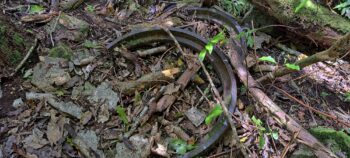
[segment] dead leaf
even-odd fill
[[[109,120],[109,114],[110,116],[108,109],[108,105],[106,104],[102,104],[104,105],[100,106],[100,108],[98,116],[98,123],[104,123]]]
[[[57,123],[58,119],[59,118],[55,116],[56,114],[55,110],[50,110],[51,116],[50,122],[48,123],[47,128],[47,133],[46,131],[47,137],[51,145],[56,144],[59,139],[61,139],[62,135],[62,132]]]
[[[35,149],[39,149],[48,144],[49,144],[49,141],[44,138],[43,139],[44,134],[45,133],[41,131],[37,128],[34,128],[31,135],[30,135],[23,140],[24,146],[26,148],[30,147]]]

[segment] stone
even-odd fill
[[[146,157],[147,151],[145,150],[150,143],[149,143],[148,139],[140,135],[135,135],[131,137],[130,136],[130,141],[132,144],[134,148],[135,146],[136,151],[134,151],[126,147],[124,143],[117,143],[116,148],[117,154],[116,152],[115,158],[139,158]]]
[[[206,114],[200,110],[195,107],[192,107],[192,108],[185,112],[185,114],[190,121],[197,127],[205,120]]]
[[[115,110],[117,106],[117,104],[119,100],[119,95],[115,92],[112,90],[112,86],[108,83],[107,82],[103,82],[92,92],[91,96],[88,97],[89,102],[96,105],[100,105],[103,103],[107,104],[109,110]]]

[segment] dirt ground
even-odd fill
[[[139,30],[153,26],[163,26],[181,28],[193,32],[206,39],[211,39],[224,29],[217,25],[204,20],[192,20],[183,13],[182,8],[191,4],[179,3],[174,7],[175,2],[149,3],[143,2],[126,4],[109,2],[87,1],[76,6],[62,2],[56,7],[46,1],[24,2],[5,1],[0,3],[0,21],[15,28],[11,32],[17,32],[21,37],[23,44],[9,46],[12,52],[18,48],[20,54],[16,62],[9,62],[13,55],[0,50],[0,157],[26,157],[31,158],[60,157],[175,157],[193,151],[212,136],[219,121],[215,117],[212,122],[206,123],[207,117],[220,102],[211,90],[210,79],[223,96],[223,83],[218,72],[210,61],[203,60],[211,78],[201,69],[189,78],[190,82],[182,89],[177,78],[196,63],[198,52],[184,46],[180,47],[183,52],[173,43],[154,42],[135,49],[128,49],[123,46],[117,49],[107,50],[107,45],[133,30]],[[350,103],[344,98],[344,94],[350,91],[350,64],[343,61],[320,63],[307,67],[300,71],[277,79],[261,87],[285,112],[300,123],[304,128],[309,129],[321,126],[341,130],[350,128],[340,123],[299,104],[299,100],[317,110],[349,122]],[[293,140],[293,134],[282,127],[254,101],[243,85],[237,80],[237,112],[233,116],[240,141],[248,148],[252,157],[280,157],[284,150],[288,146],[287,157],[291,157],[302,146]],[[232,133],[226,132],[210,149],[200,155],[204,157],[222,157],[241,156],[232,145]],[[281,64],[283,60],[294,61],[299,58],[268,44],[263,35],[257,35],[263,42],[255,42],[262,46],[256,51],[250,48],[248,54],[258,57],[268,54],[274,57]],[[34,44],[34,39],[38,39],[38,44],[30,57],[19,70],[15,71],[16,67]],[[266,62],[252,61],[254,64],[250,69],[256,78],[261,77],[265,72],[253,70],[259,65],[271,65]],[[142,56],[139,52],[144,52],[153,48],[158,48],[155,55]],[[164,105],[171,102],[170,106],[158,111],[150,110],[158,105]],[[10,40],[14,34],[7,32],[0,35]],[[229,49],[219,42],[218,46],[225,54]],[[276,88],[280,88],[296,98],[292,99]],[[169,98],[163,102],[159,101],[165,96],[174,98],[172,103]],[[346,155],[346,151],[341,151],[339,155]],[[164,76],[165,71],[171,75]]]

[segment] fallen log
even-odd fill
[[[317,157],[324,158],[333,158],[338,157],[334,153],[327,148],[321,143],[312,135],[300,125],[292,118],[288,115],[265,94],[259,87],[258,83],[252,77],[247,69],[239,59],[241,59],[240,54],[232,48],[230,50],[230,61],[236,71],[238,76],[243,83],[248,89],[250,93],[262,106],[264,110],[271,114],[272,117],[281,125],[287,127],[288,130],[294,133],[300,132],[299,133],[298,137],[298,141],[306,145],[312,149]]]
[[[269,15],[275,18],[279,23],[290,26],[296,27],[296,29],[288,29],[293,33],[301,37],[309,39],[317,45],[326,48],[331,46],[335,41],[348,32],[350,32],[350,20],[346,19],[323,6],[316,3],[311,0],[309,0],[305,6],[297,12],[295,12],[295,8],[299,5],[300,1],[294,0],[267,0],[263,1],[259,0],[249,0],[256,8]]]

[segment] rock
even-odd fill
[[[195,107],[193,107],[187,111],[186,112],[185,114],[192,123],[197,127],[205,120],[206,114],[200,110]]]
[[[78,133],[78,136],[84,140],[87,145],[94,150],[97,150],[99,140],[95,132],[96,131],[89,130],[85,130],[87,131],[82,131]]]
[[[66,45],[62,43],[59,43],[57,46],[49,50],[49,55],[50,57],[59,58],[63,58],[69,60],[71,57],[73,53],[72,52],[71,48]]]
[[[62,14],[56,18],[52,20],[48,24],[46,28],[47,33],[50,33],[54,31],[56,35],[54,38],[56,41],[60,41],[62,39],[66,39],[77,42],[84,40],[88,35],[89,28],[89,24],[86,22],[75,17],[68,15],[64,13],[60,13]],[[58,21],[57,23],[57,19],[58,17]]]
[[[78,97],[84,96],[88,96],[92,95],[93,92],[96,88],[89,82],[85,82],[85,84],[81,86],[79,86],[73,87],[73,89],[71,97],[73,99],[78,99]]]
[[[25,104],[22,99],[23,98],[19,98],[15,100],[14,99],[12,106],[17,109],[25,105]]]
[[[13,135],[12,135],[8,137],[2,149],[1,149],[3,152],[4,157],[11,157],[11,155],[14,151],[13,146],[13,144],[17,144],[16,141],[16,137]]]
[[[27,136],[23,141],[24,145],[24,148],[26,148],[30,147],[35,149],[39,149],[48,144],[49,144],[49,141],[44,138],[43,135],[44,137],[44,132],[40,131],[38,128],[34,128],[31,135]]]
[[[27,92],[26,95],[26,99],[29,100],[37,100],[35,99],[41,100],[45,99],[51,106],[60,111],[68,114],[71,116],[75,117],[77,119],[81,119],[82,117],[83,111],[82,113],[83,108],[77,105],[72,102],[61,102],[57,101],[57,98],[51,94],[47,93],[43,93]]]
[[[109,110],[115,110],[117,106],[117,104],[119,100],[119,95],[115,92],[112,90],[112,86],[107,83],[108,82],[103,82],[92,92],[91,96],[88,97],[89,102],[96,105],[100,105],[103,103],[107,104]]]
[[[98,123],[104,123],[109,120],[109,115],[110,115],[108,110],[108,106],[105,104],[104,104],[100,106],[98,116]]]
[[[132,151],[132,150],[126,147],[124,143],[117,143],[116,148],[117,154],[116,152],[115,158],[138,158],[147,157],[147,155],[146,155],[148,151],[145,150],[150,143],[149,143],[148,139],[143,137],[139,135],[135,135],[131,137],[130,136],[130,141],[134,147],[135,147],[136,151]]]
[[[95,55],[92,53],[87,49],[84,49],[80,51],[74,53],[72,57],[72,62],[76,65],[82,66],[86,65],[90,63],[95,59]]]
[[[96,157],[105,158],[104,153],[101,151],[97,149],[99,140],[95,132],[91,130],[86,130],[88,131],[80,131],[77,135],[73,140],[74,145],[75,145],[85,157]],[[96,155],[92,155],[92,151],[94,154],[98,154]]]
[[[31,81],[32,84],[34,85],[38,88],[46,92],[51,92],[56,91],[56,86],[60,86],[68,82],[71,78],[68,69],[68,63],[66,59],[60,58],[44,57],[42,62],[39,63],[34,67],[33,72],[33,77]]]

